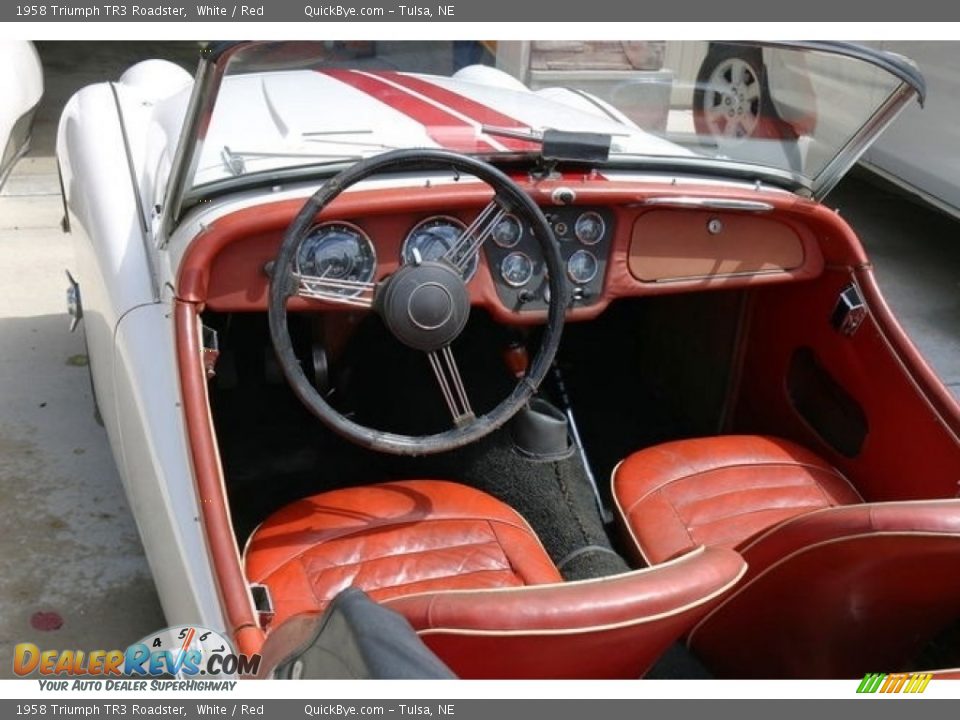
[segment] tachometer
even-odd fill
[[[506,283],[513,287],[520,287],[529,282],[532,277],[534,269],[533,263],[529,256],[521,252],[514,252],[504,257],[500,265],[501,276]]]
[[[581,214],[577,219],[574,228],[574,232],[578,240],[585,245],[593,245],[599,242],[602,238],[606,229],[604,219],[596,212],[592,211],[588,211]]]
[[[440,260],[460,239],[466,228],[464,224],[455,218],[444,216],[435,216],[418,223],[410,232],[404,241],[401,252],[403,263],[411,263],[415,261],[414,253],[415,249],[419,253],[421,260],[430,261]],[[478,264],[478,253],[474,253],[464,273],[465,280],[469,281],[476,272]]]
[[[376,257],[373,245],[369,237],[357,226],[343,222],[328,222],[313,228],[301,244],[297,254],[296,271],[302,274],[336,280],[363,282],[372,282],[376,268]],[[357,295],[362,291],[349,288],[332,289],[329,292],[345,296]]]
[[[579,284],[584,284],[588,283],[596,277],[599,268],[599,264],[595,255],[588,250],[580,249],[573,253],[568,260],[567,265],[567,274],[574,283]]]

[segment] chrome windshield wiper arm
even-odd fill
[[[502,127],[497,126],[481,125],[481,131],[486,134],[528,141],[540,144],[543,144],[543,132],[535,130],[532,128],[522,129]]]
[[[226,169],[235,177],[246,173],[246,159],[276,158],[310,158],[326,160],[320,165],[348,162],[355,162],[363,159],[363,155],[349,155],[330,153],[316,153],[297,151],[255,151],[233,150],[228,146],[223,146],[221,153],[221,159]]]

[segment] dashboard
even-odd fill
[[[482,252],[501,303],[510,311],[546,310],[549,302],[548,276],[544,259],[531,229],[513,214],[507,214],[493,226]],[[567,207],[545,213],[561,252],[568,282],[572,285],[573,306],[588,306],[601,298],[615,220],[611,211],[599,207]],[[376,243],[359,223],[334,220],[315,225],[299,247],[296,272],[332,280],[364,283],[376,280],[379,264]],[[439,260],[452,251],[467,230],[467,224],[455,215],[444,214],[430,216],[417,220],[404,237],[393,260],[405,264]],[[468,284],[475,277],[481,263],[479,254],[473,256],[462,271]],[[331,292],[346,296],[357,292],[345,287]]]
[[[596,318],[615,298],[794,281],[819,276],[825,265],[816,226],[829,220],[812,216],[810,207],[785,194],[782,207],[746,211],[729,200],[711,205],[712,198],[669,195],[671,189],[658,189],[653,197],[637,192],[637,185],[589,184],[596,192],[570,192],[572,202],[554,202],[556,186],[533,194],[553,230],[572,295],[567,320]],[[323,212],[301,244],[295,264],[301,273],[346,281],[376,282],[417,257],[432,261],[448,253],[490,198],[485,188],[427,187],[349,193]],[[178,273],[177,296],[220,312],[263,311],[267,308],[268,268],[275,256],[284,232],[304,201],[283,199],[237,209],[204,226],[185,249]],[[499,322],[522,325],[544,322],[549,299],[545,262],[531,230],[511,214],[503,217],[464,271],[472,305],[486,308]],[[356,312],[351,306],[292,298],[290,310]],[[357,292],[345,284],[339,293]]]

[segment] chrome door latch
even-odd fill
[[[840,294],[831,316],[831,323],[835,330],[848,337],[855,334],[868,313],[867,307],[857,286],[851,282]]]
[[[220,355],[218,331],[201,324],[202,340],[202,356],[205,373],[208,381],[216,376],[216,365]]]
[[[265,630],[268,628],[275,616],[275,609],[270,591],[268,586],[258,583],[251,583],[249,586],[259,626]]]

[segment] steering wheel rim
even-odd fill
[[[463,447],[493,432],[516,414],[534,394],[551,367],[560,342],[569,296],[562,259],[550,226],[540,209],[518,185],[501,171],[480,160],[449,151],[428,149],[401,149],[361,160],[328,180],[307,200],[285,232],[271,272],[268,303],[270,337],[283,373],[298,399],[331,430],[362,447],[397,455],[428,455]],[[457,171],[481,180],[495,192],[491,205],[499,205],[529,223],[547,266],[549,298],[545,331],[525,374],[517,383],[512,392],[491,410],[451,429],[425,436],[406,435],[370,428],[347,418],[330,405],[309,381],[294,351],[287,321],[287,301],[297,294],[294,266],[301,242],[307,237],[319,213],[348,188],[373,175],[383,172],[422,169],[425,165]],[[380,282],[387,286],[399,271]],[[379,284],[374,298],[384,295]],[[383,313],[374,301],[372,311]],[[441,383],[439,371],[433,368]]]

